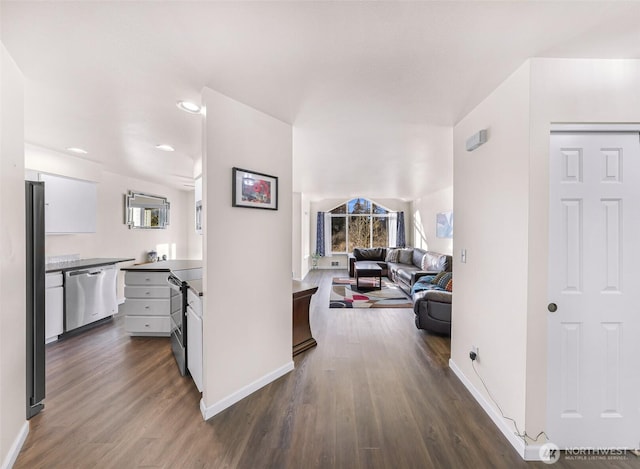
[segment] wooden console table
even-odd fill
[[[309,320],[309,308],[312,295],[318,290],[317,286],[311,284],[293,280],[292,285],[293,315],[293,356],[294,356],[318,344],[312,336]]]

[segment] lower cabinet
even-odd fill
[[[126,271],[125,276],[125,302],[120,309],[125,317],[125,329],[131,336],[170,336],[171,331],[170,314],[170,288],[167,281],[169,274],[165,272],[134,272]]]
[[[190,290],[188,290],[187,298],[187,366],[198,390],[202,393],[203,387],[203,341],[202,312],[201,299]]]
[[[64,318],[64,297],[63,276],[62,272],[46,273],[45,282],[45,343],[49,343],[55,341],[64,331],[63,316]]]

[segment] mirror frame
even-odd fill
[[[125,197],[125,224],[128,225],[129,229],[166,229],[170,221],[170,204],[166,197],[163,197],[129,190]],[[158,215],[158,225],[156,226],[149,225],[145,226],[136,225],[133,218],[132,212],[134,208],[155,209],[159,210]],[[157,200],[157,203],[144,203],[135,204],[135,197],[143,197],[147,199],[153,199]]]

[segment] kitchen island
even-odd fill
[[[202,277],[202,260],[170,260],[136,265],[122,268],[125,273],[125,302],[120,308],[125,317],[125,329],[130,336],[150,336],[171,337],[171,289],[168,279],[172,275],[185,282],[193,281]]]

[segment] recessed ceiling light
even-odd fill
[[[75,147],[69,147],[65,150],[78,154],[88,154],[88,151],[85,150],[81,148]]]
[[[187,101],[178,101],[177,103],[177,107],[182,110],[191,113],[195,114],[199,114],[201,111],[201,106],[198,105],[194,103]]]
[[[172,145],[164,144],[159,144],[155,146],[157,147],[156,148],[163,151],[171,152],[175,151],[174,147],[170,146]]]

